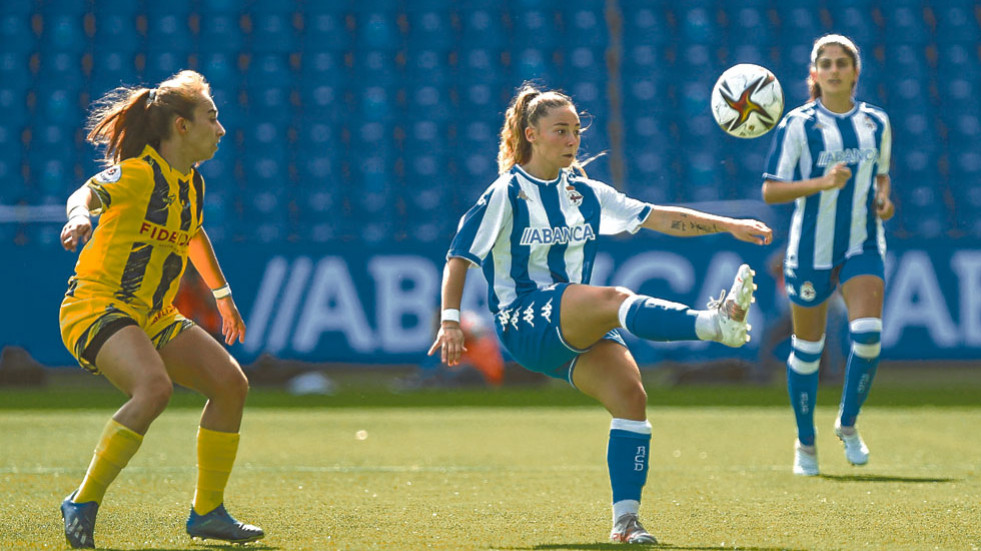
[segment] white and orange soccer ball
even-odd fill
[[[767,68],[753,64],[739,64],[725,70],[712,89],[711,102],[712,115],[721,128],[730,135],[741,138],[755,138],[763,135],[776,126],[782,116],[784,105],[784,95],[779,81]]]

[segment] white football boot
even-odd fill
[[[643,544],[641,543],[654,544],[658,543],[656,538],[652,535],[641,525],[636,514],[632,513],[626,513],[621,515],[616,521],[611,532],[610,539],[614,543]]]
[[[742,264],[738,269],[731,288],[728,293],[723,290],[720,298],[709,301],[708,308],[716,311],[716,321],[718,328],[718,341],[727,346],[736,348],[745,345],[750,339],[749,332],[752,328],[747,322],[747,317],[751,303],[755,301],[753,294],[757,287],[753,281],[755,273],[747,264]]]
[[[795,449],[793,469],[793,474],[800,476],[815,476],[819,475],[818,463],[816,450],[812,453],[805,451],[799,441],[795,441]]]
[[[860,466],[867,464],[869,456],[869,449],[864,442],[856,429],[853,428],[852,434],[846,434],[842,429],[840,423],[840,419],[835,421],[834,431],[835,435],[842,441],[844,448],[844,453],[847,461],[853,465]]]

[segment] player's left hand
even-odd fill
[[[451,367],[458,365],[462,356],[463,352],[467,351],[465,344],[465,337],[462,328],[458,322],[447,321],[442,323],[435,340],[428,352],[428,355],[433,355],[437,350],[441,350],[441,361],[448,366]]]
[[[222,327],[221,329],[226,345],[233,345],[237,339],[242,344],[245,338],[246,329],[244,321],[231,296],[215,300],[222,319]]]
[[[729,229],[730,233],[736,238],[742,241],[753,243],[759,245],[769,245],[772,241],[772,229],[759,220],[747,219],[735,220]]]
[[[893,203],[888,196],[877,196],[875,200],[876,213],[879,218],[884,221],[892,218],[895,212],[895,208]]]

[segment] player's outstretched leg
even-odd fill
[[[78,492],[77,490],[64,499],[61,505],[61,512],[64,520],[66,541],[73,548],[95,548],[94,539],[94,528],[99,505],[96,501],[77,503],[72,501]]]
[[[721,298],[710,301],[707,310],[694,310],[682,304],[642,295],[635,295],[623,301],[618,314],[621,326],[635,336],[654,341],[706,340],[720,342],[731,347],[740,347],[749,341],[750,326],[747,322],[747,315],[751,304],[754,300],[753,291],[757,288],[753,282],[754,271],[744,263],[739,268],[728,295],[723,289]]]
[[[231,516],[221,504],[209,513],[202,515],[197,514],[192,506],[186,525],[186,531],[193,538],[219,540],[234,543],[246,543],[258,540],[264,537],[264,531],[256,526],[240,522]]]

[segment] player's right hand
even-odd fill
[[[441,359],[444,364],[451,367],[459,364],[463,352],[467,350],[464,344],[464,333],[459,323],[447,321],[442,323],[436,337],[435,341],[429,350],[428,355],[432,355],[439,349],[441,349]]]
[[[68,220],[61,232],[61,241],[62,245],[66,250],[74,252],[78,245],[84,245],[92,235],[92,226],[91,221],[88,217],[82,216],[75,216]]]
[[[825,185],[824,190],[840,189],[844,187],[853,174],[844,162],[839,162],[831,168],[831,169],[825,176]]]

